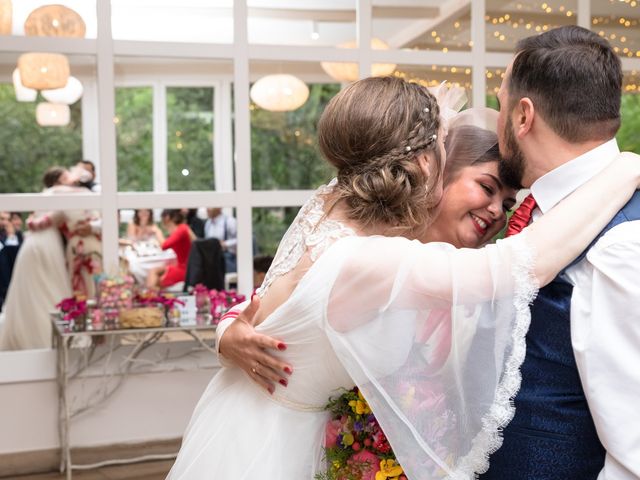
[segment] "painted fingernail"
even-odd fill
[[[279,383],[285,387],[287,387],[288,383],[285,379],[281,379],[280,378]]]
[[[279,342],[277,346],[278,350],[284,351],[282,350],[286,350],[287,347],[286,344],[285,344],[281,342],[280,344]]]
[[[273,389],[275,388],[271,386],[268,388],[268,392],[272,395],[273,395],[275,389]]]
[[[285,374],[286,373],[290,375],[294,372],[293,371],[291,367],[286,366],[287,367],[284,367]]]

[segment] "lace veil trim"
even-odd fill
[[[526,237],[526,231],[512,238],[513,257],[517,262],[512,269],[515,284],[514,301],[516,315],[513,333],[513,349],[506,363],[504,374],[498,385],[493,406],[483,419],[483,429],[475,438],[471,450],[460,462],[455,471],[448,477],[452,480],[467,480],[475,477],[474,472],[481,474],[486,472],[489,467],[489,456],[500,448],[503,442],[502,431],[514,417],[515,411],[513,400],[520,388],[522,378],[520,369],[526,354],[526,337],[531,321],[530,305],[535,299],[540,288],[534,273],[534,252]]]
[[[334,178],[326,185],[320,186],[313,195],[303,206],[282,239],[273,262],[261,286],[257,291],[258,296],[262,297],[277,278],[293,270],[307,251],[309,251],[311,260],[314,261],[336,240],[343,237],[356,235],[354,231],[335,220],[326,218],[324,197],[332,192],[338,180]]]

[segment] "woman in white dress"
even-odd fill
[[[302,209],[285,236],[263,285],[256,330],[287,342],[287,358],[297,368],[287,387],[269,395],[239,368],[225,367],[212,379],[196,408],[169,479],[310,479],[324,470],[322,448],[327,415],[323,408],[329,396],[356,384],[366,397],[406,473],[413,480],[441,478],[466,479],[487,468],[487,456],[500,445],[499,430],[514,415],[510,400],[517,391],[529,315],[528,304],[540,286],[548,282],[593,239],[630,197],[640,180],[640,163],[622,154],[610,167],[529,228],[528,232],[480,249],[459,249],[443,243],[419,243],[442,195],[443,136],[436,99],[424,89],[397,78],[371,78],[349,85],[330,102],[317,127],[323,155],[339,170],[337,180],[318,190]],[[450,313],[451,347],[446,362],[427,376],[420,374],[428,354],[418,339],[432,313],[445,310]],[[464,355],[470,343],[481,340],[486,347],[469,359]],[[604,206],[599,199],[605,194],[610,201]],[[482,377],[482,389],[474,388]]]
[[[55,310],[55,305],[72,294],[72,277],[67,267],[68,262],[79,277],[75,284],[79,289],[83,286],[92,291],[93,285],[87,273],[95,260],[95,252],[101,250],[98,237],[90,232],[80,235],[75,228],[88,217],[86,211],[67,211],[65,212],[51,212],[39,215],[29,221],[29,230],[17,257],[5,304],[2,312],[3,320],[0,335],[0,350],[13,350],[51,348],[51,332],[50,313]],[[42,194],[49,195],[63,193],[87,193],[86,189],[72,186],[78,178],[63,167],[51,167],[44,176],[45,189]],[[67,255],[66,255],[60,228],[63,224],[68,235]]]

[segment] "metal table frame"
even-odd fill
[[[88,407],[76,412],[71,412],[68,395],[69,383],[89,366],[96,346],[93,337],[102,336],[114,340],[116,336],[133,336],[137,339],[131,343],[133,349],[123,361],[122,371],[118,372],[120,378],[114,387],[104,395],[96,404],[88,406],[93,407],[109,398],[122,384],[134,361],[142,352],[155,343],[165,334],[182,332],[189,335],[204,349],[214,352],[213,348],[202,339],[201,332],[215,332],[216,325],[189,325],[154,328],[104,330],[73,332],[66,332],[62,323],[52,318],[52,340],[53,346],[56,350],[57,364],[57,381],[59,401],[59,414],[58,425],[61,451],[60,456],[60,472],[66,472],[66,480],[72,480],[72,470],[83,470],[97,468],[108,465],[132,463],[143,461],[175,458],[176,454],[166,454],[148,455],[132,458],[107,460],[92,464],[73,464],[71,455],[70,438],[70,423],[73,416],[86,411]],[[88,349],[87,362],[73,373],[69,372],[69,353],[73,340],[82,337],[88,338],[84,342],[90,341],[90,346],[78,347]]]

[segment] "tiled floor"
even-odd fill
[[[76,471],[73,472],[73,480],[164,480],[173,463],[173,459],[166,461],[160,461],[104,467],[96,470]],[[10,478],[14,480],[62,480],[66,479],[66,475],[57,473],[43,473],[45,474],[30,475],[14,477],[6,477],[1,480],[7,480]]]

